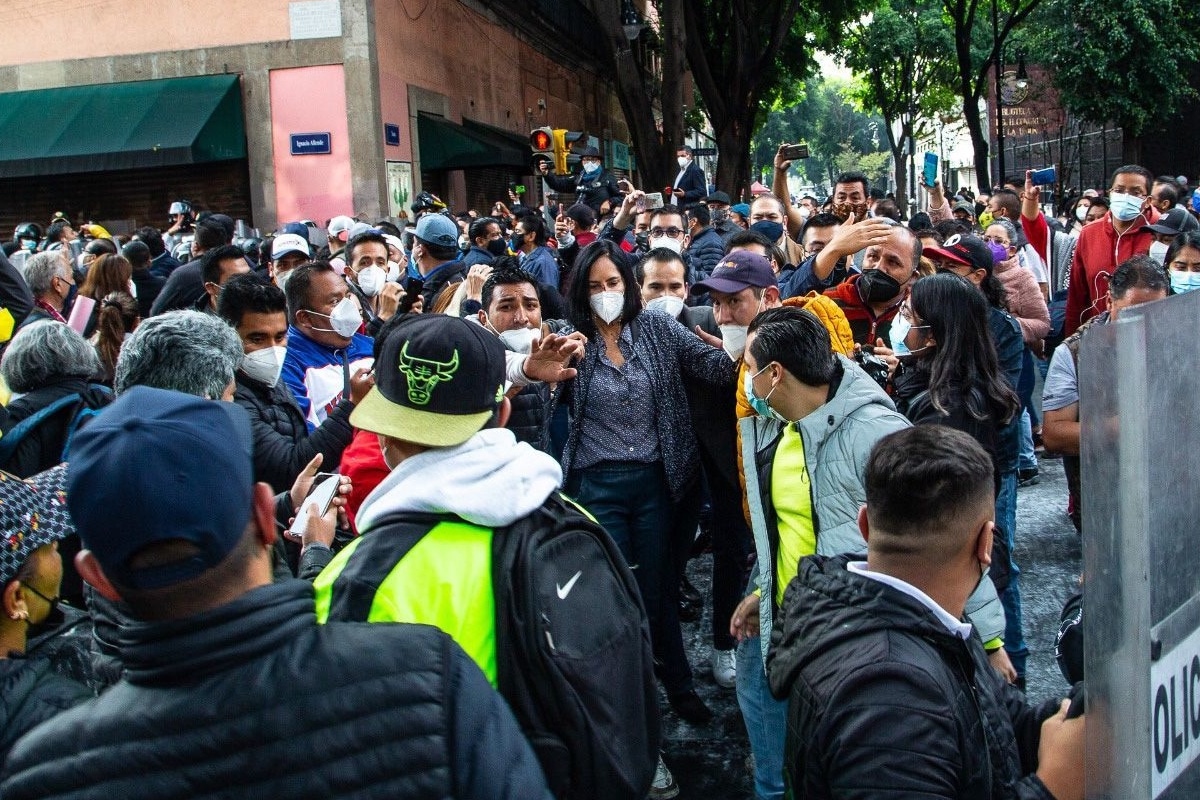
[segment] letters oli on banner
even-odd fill
[[[1151,665],[1151,771],[1153,797],[1157,797],[1200,756],[1200,630],[1195,630],[1183,641]]]

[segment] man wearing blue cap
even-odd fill
[[[425,309],[430,310],[435,297],[449,284],[457,284],[465,279],[468,270],[460,257],[461,253],[458,246],[459,229],[455,222],[442,213],[425,214],[417,223],[410,261],[409,276],[404,288],[407,293],[419,285]]]
[[[16,745],[7,761],[0,792],[4,797],[251,798],[298,796],[385,798],[549,798],[543,776],[511,713],[467,656],[448,636],[430,627],[344,624],[317,626],[311,585],[298,581],[271,584],[271,550],[276,533],[270,488],[252,481],[250,423],[240,406],[147,387],[134,387],[77,437],[68,472],[68,505],[85,547],[78,560],[89,582],[107,597],[124,599],[137,619],[122,635],[126,677],[103,696],[40,727]]]

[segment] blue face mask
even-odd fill
[[[752,380],[771,366],[767,365],[752,375],[747,372],[744,377],[744,392],[749,403],[756,414],[761,417],[769,419],[774,419],[787,424],[788,420],[772,408],[769,403],[770,397],[778,386],[773,387],[766,397],[760,398],[755,395]]]
[[[783,224],[768,220],[761,220],[754,223],[750,226],[750,230],[756,231],[764,235],[770,242],[774,243],[778,241],[783,234]]]
[[[1170,280],[1173,291],[1177,294],[1185,293],[1193,290],[1200,289],[1200,273],[1170,270]]]
[[[928,349],[928,344],[914,351],[909,349],[905,341],[910,330],[915,329],[929,329],[928,325],[913,326],[904,314],[898,313],[893,319],[889,332],[889,337],[893,352],[897,356],[913,355],[923,352]]]
[[[1115,218],[1123,222],[1130,222],[1140,214],[1144,198],[1137,197],[1129,194],[1115,192],[1110,194],[1110,211]]]

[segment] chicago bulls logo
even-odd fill
[[[410,356],[407,352],[409,342],[405,342],[400,354],[399,369],[407,378],[408,401],[416,405],[426,405],[430,402],[432,391],[439,382],[452,380],[459,366],[459,356],[456,349],[450,361],[444,362]]]

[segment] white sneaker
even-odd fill
[[[655,776],[648,797],[654,800],[666,800],[677,797],[679,793],[679,788],[660,755],[658,761]]]
[[[736,661],[734,649],[724,650],[713,649],[710,661],[715,682],[723,688],[734,688],[736,679]]]

